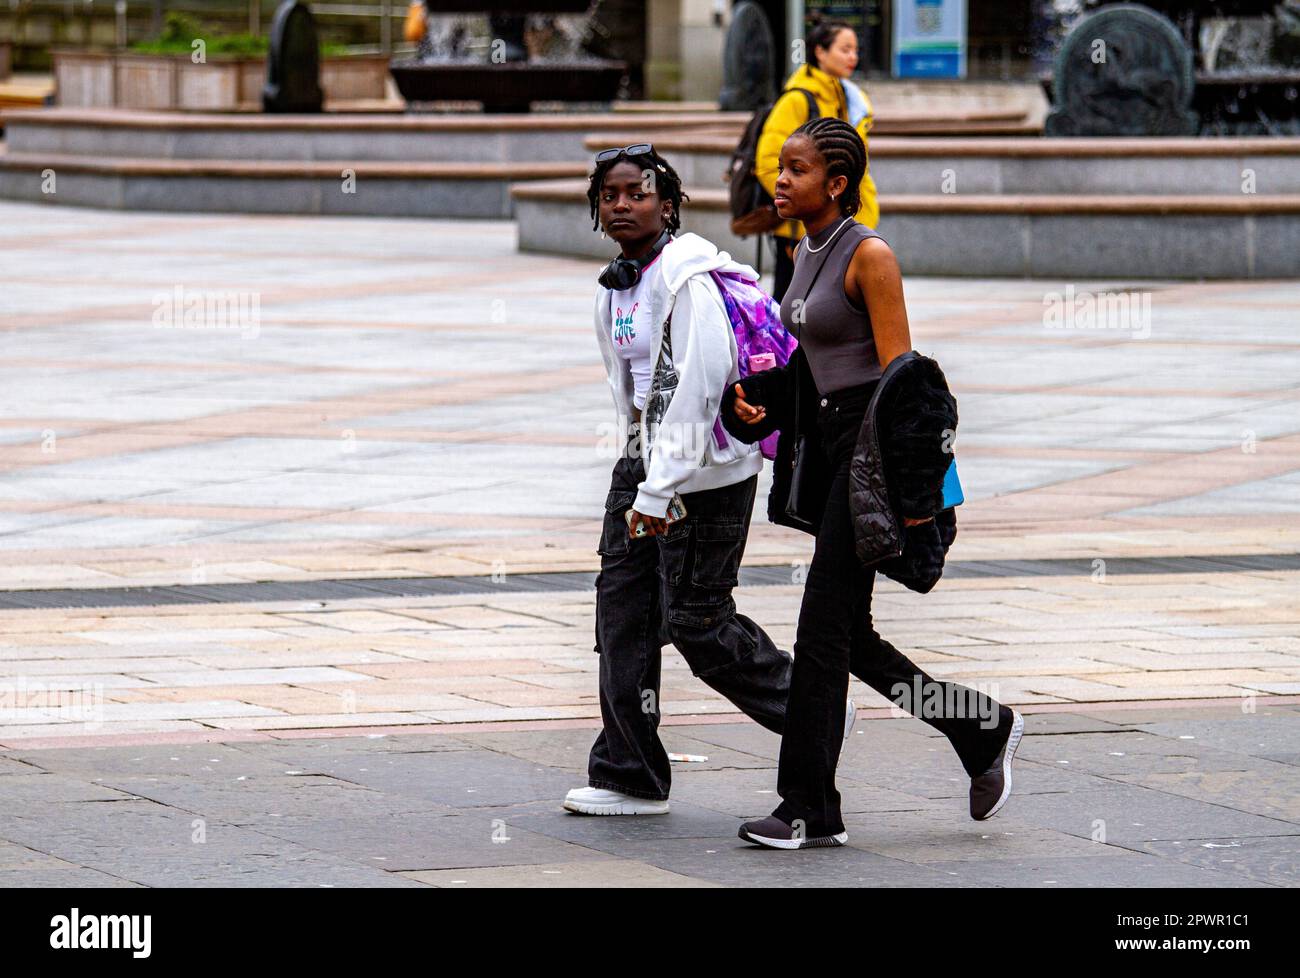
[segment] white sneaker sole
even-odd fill
[[[630,799],[624,802],[608,804],[586,804],[566,799],[563,804],[564,809],[579,814],[598,816],[649,815],[667,814],[670,810],[668,801],[656,801],[645,799]]]
[[[1023,735],[1024,723],[1023,716],[1013,710],[1014,718],[1013,727],[1005,750],[1003,764],[1004,787],[998,800],[981,820],[986,820],[994,816],[1004,805],[1009,798],[1012,790],[1012,762],[1014,754]]]
[[[755,844],[771,848],[787,850],[794,850],[804,848],[811,848],[843,846],[847,841],[847,831],[832,836],[813,839],[780,839],[759,836],[751,833],[744,833],[742,838]]]
[[[847,704],[845,725],[844,730],[844,740],[846,741],[852,732],[856,717],[856,706],[850,699]]]

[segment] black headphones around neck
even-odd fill
[[[647,254],[637,259],[629,259],[620,255],[608,264],[598,276],[598,283],[608,289],[619,291],[630,289],[638,283],[643,269],[649,265],[672,239],[670,230],[665,229],[658,238]]]

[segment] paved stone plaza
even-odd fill
[[[1097,709],[1027,716],[1027,734],[1016,763],[1017,792],[994,820],[974,823],[966,813],[968,780],[947,744],[914,719],[860,721],[844,752],[838,773],[850,846],[785,854],[752,848],[735,837],[741,818],[766,814],[775,803],[777,737],[748,722],[666,727],[666,748],[709,759],[675,766],[672,811],[666,816],[595,818],[564,814],[556,801],[581,780],[593,731],[562,725],[518,732],[464,728],[438,733],[12,751],[0,762],[0,885],[128,886],[689,886],[734,885],[828,886],[1241,887],[1296,886],[1300,841],[1298,707],[1277,705],[1244,719],[1238,708],[1120,711]]]
[[[750,852],[734,835],[737,821],[774,805],[776,738],[741,719],[666,650],[663,696],[668,748],[710,759],[682,765],[668,818],[588,821],[558,812],[564,790],[578,784],[597,715],[590,584],[611,459],[605,450],[612,409],[590,323],[596,262],[518,254],[510,223],[140,214],[0,203],[0,445],[0,806],[0,879],[8,883],[495,884],[869,883],[873,885],[1295,885],[1300,833],[1300,283],[906,280],[914,344],[944,365],[962,414],[956,450],[967,495],[944,581],[925,597],[884,582],[874,598],[877,629],[935,675],[978,686],[1027,714],[1016,798],[989,824],[968,820],[961,767],[920,721],[891,717],[885,701],[855,682],[862,714],[841,766],[853,850],[784,859]],[[768,524],[757,509],[737,604],[790,647],[811,539]],[[1149,296],[1149,320],[1129,328],[1054,328],[1063,301],[1087,312],[1092,293]],[[257,315],[238,324],[183,321],[185,298],[241,292]],[[191,844],[194,819],[205,819],[206,845]]]

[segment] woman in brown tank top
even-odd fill
[[[855,129],[838,119],[823,118],[806,123],[784,143],[774,199],[780,216],[800,220],[808,231],[796,256],[795,274],[782,302],[782,320],[798,336],[818,390],[817,424],[830,480],[797,626],[792,678],[779,761],[778,792],[783,800],[772,815],[742,825],[740,837],[757,844],[780,849],[843,845],[847,840],[835,778],[849,673],[949,737],[972,780],[972,799],[989,794],[982,779],[999,778],[994,768],[1015,728],[1015,713],[972,689],[935,681],[874,631],[870,607],[875,571],[858,561],[849,497],[850,464],[871,396],[885,366],[912,348],[898,264],[886,241],[853,221],[866,150]],[[736,385],[735,416],[751,425],[764,420],[766,408],[745,399],[744,382]],[[983,820],[1001,807],[972,805],[972,816]],[[899,689],[926,691],[926,703],[917,703]],[[930,521],[906,518],[907,526]],[[934,710],[931,693],[943,707]]]

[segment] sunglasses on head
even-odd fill
[[[630,157],[651,155],[654,151],[651,143],[641,143],[632,145],[619,149],[609,149],[598,152],[595,157],[595,162],[600,163],[626,156]]]

